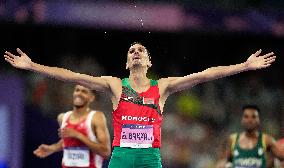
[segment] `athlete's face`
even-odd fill
[[[78,107],[82,107],[87,106],[93,101],[95,97],[90,89],[87,88],[83,86],[77,85],[76,85],[74,89],[73,96],[73,102],[74,106]]]
[[[242,124],[244,128],[248,131],[253,131],[258,129],[260,124],[260,120],[259,118],[258,111],[255,109],[245,109],[243,113],[242,120]]]
[[[143,45],[139,44],[135,44],[130,47],[127,55],[127,59],[126,68],[129,69],[134,68],[132,67],[138,66],[151,67],[151,64],[147,50]]]

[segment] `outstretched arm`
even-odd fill
[[[4,57],[6,61],[16,68],[28,70],[40,73],[41,74],[64,81],[73,82],[95,90],[107,92],[111,90],[110,89],[108,82],[109,81],[102,77],[95,77],[83,74],[73,72],[69,70],[63,68],[51,67],[42,65],[32,62],[32,60],[23,52],[18,48],[17,47],[17,51],[19,55],[20,56],[17,56],[11,53],[6,51]]]
[[[269,67],[274,61],[275,61],[276,57],[273,52],[263,55],[259,55],[261,54],[261,50],[259,50],[248,58],[246,62],[234,65],[226,66],[222,66],[212,67],[205,70],[204,71],[181,77],[172,78],[168,80],[164,80],[167,84],[167,90],[169,94],[179,91],[191,88],[191,87],[203,82],[210,81],[216,79],[221,78],[239,73],[244,71],[260,69]]]

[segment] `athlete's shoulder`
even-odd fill
[[[231,133],[229,137],[231,138],[235,138],[239,133],[237,132],[233,132],[235,133]]]
[[[58,113],[57,120],[60,125],[61,125],[63,118],[63,116],[66,115],[64,114],[68,112],[64,112],[59,114]]]
[[[268,137],[272,137],[272,136],[264,132],[260,133],[262,134],[262,136]]]
[[[262,134],[261,132],[262,138],[267,139],[269,139],[274,138],[272,136],[266,133],[262,132]]]
[[[266,143],[268,145],[272,143],[275,143],[276,142],[275,138],[271,135],[270,134],[262,133],[262,137],[264,141],[264,143]]]
[[[171,81],[175,79],[175,77],[168,77],[164,78],[161,78],[157,80],[156,80],[159,86],[160,87],[167,86]]]
[[[239,134],[240,133],[236,132],[231,134],[230,135],[228,139],[231,144],[234,144],[236,141],[237,137]]]
[[[98,111],[96,110],[93,116],[91,121],[92,127],[100,126],[105,125],[106,125],[107,121],[106,123],[106,118],[103,112],[102,111]]]
[[[230,149],[230,151],[233,151],[237,142],[237,137],[239,133],[236,132],[231,134],[230,135],[227,141],[228,145]]]
[[[97,110],[92,110],[95,111],[95,115],[100,115],[105,116],[103,111]]]
[[[262,137],[261,138],[262,144],[265,150],[268,150],[266,149],[270,148],[275,145],[276,141],[274,137],[268,134],[264,133],[262,133]]]
[[[99,120],[102,121],[100,120],[105,120],[105,116],[104,112],[98,110],[94,110],[95,112],[94,117],[91,119],[94,121]]]
[[[171,83],[180,78],[181,77],[167,77],[165,78],[161,78],[157,80],[159,87],[168,87]]]

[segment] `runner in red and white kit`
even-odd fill
[[[163,78],[156,81],[147,78],[147,71],[152,66],[147,49],[141,43],[133,43],[130,47],[127,54],[127,59],[126,68],[130,70],[130,74],[128,78],[122,79],[110,76],[95,77],[70,71],[62,68],[50,67],[42,65],[32,62],[30,58],[18,48],[17,50],[19,57],[9,52],[5,52],[5,60],[15,67],[40,73],[62,81],[74,82],[87,87],[91,89],[108,93],[110,94],[113,105],[113,114],[114,138],[113,145],[114,149],[109,167],[112,168],[137,168],[141,167],[154,168],[161,167],[161,162],[159,150],[161,143],[161,126],[163,109],[168,96],[176,92],[188,89],[198,84],[220,78],[236,74],[244,71],[260,69],[269,67],[275,61],[276,57],[273,52],[261,56],[261,49],[253,54],[244,62],[236,65],[212,67],[200,72],[181,77],[173,77]]]
[[[106,123],[105,117],[103,113],[99,111],[92,110],[89,106],[91,102],[95,99],[94,93],[89,89],[80,85],[76,85],[73,94],[73,110],[58,115],[58,121],[60,125],[59,133],[61,140],[55,144],[49,145],[43,144],[38,147],[34,152],[35,155],[41,158],[45,158],[55,152],[63,150],[63,154],[62,165],[63,168],[101,168],[103,163],[103,159],[109,156],[110,152],[110,143],[109,132]]]

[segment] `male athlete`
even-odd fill
[[[244,127],[244,131],[240,133],[236,133],[231,135],[228,140],[227,144],[224,151],[224,158],[221,158],[216,168],[224,168],[231,163],[231,167],[236,168],[265,168],[270,167],[274,164],[268,161],[273,161],[272,156],[278,158],[282,160],[284,159],[284,154],[277,146],[276,142],[273,137],[267,134],[261,132],[260,127],[259,108],[254,105],[247,105],[243,107],[243,114],[241,122],[243,127]]]
[[[35,155],[41,158],[45,158],[53,153],[63,150],[62,168],[66,168],[84,167],[87,168],[102,168],[103,159],[110,155],[110,143],[109,132],[106,123],[105,115],[101,112],[92,110],[89,106],[91,102],[95,99],[94,93],[89,89],[83,86],[76,85],[74,89],[73,96],[73,110],[65,113],[58,114],[58,121],[60,126],[59,133],[61,140],[54,144],[50,145],[43,144],[38,147],[34,152]]]
[[[161,161],[159,149],[161,145],[161,125],[163,117],[163,111],[164,105],[168,96],[176,92],[188,89],[200,83],[236,74],[244,71],[260,69],[269,67],[275,61],[276,57],[273,52],[261,56],[261,49],[253,54],[244,62],[239,64],[227,66],[221,66],[209,68],[201,72],[195,73],[182,77],[173,77],[163,78],[156,81],[147,78],[147,70],[152,66],[147,49],[141,43],[135,43],[130,46],[127,55],[126,69],[129,69],[130,73],[128,78],[122,79],[110,76],[95,77],[83,74],[77,73],[61,68],[44,66],[33,62],[26,54],[19,49],[17,49],[19,56],[14,55],[9,52],[5,52],[4,59],[13,66],[17,68],[33,71],[56,79],[70,82],[74,82],[94,90],[106,92],[110,94],[113,105],[113,116],[114,138],[112,145],[114,148],[109,166],[111,168],[124,168],[141,167],[154,168],[161,167]]]

